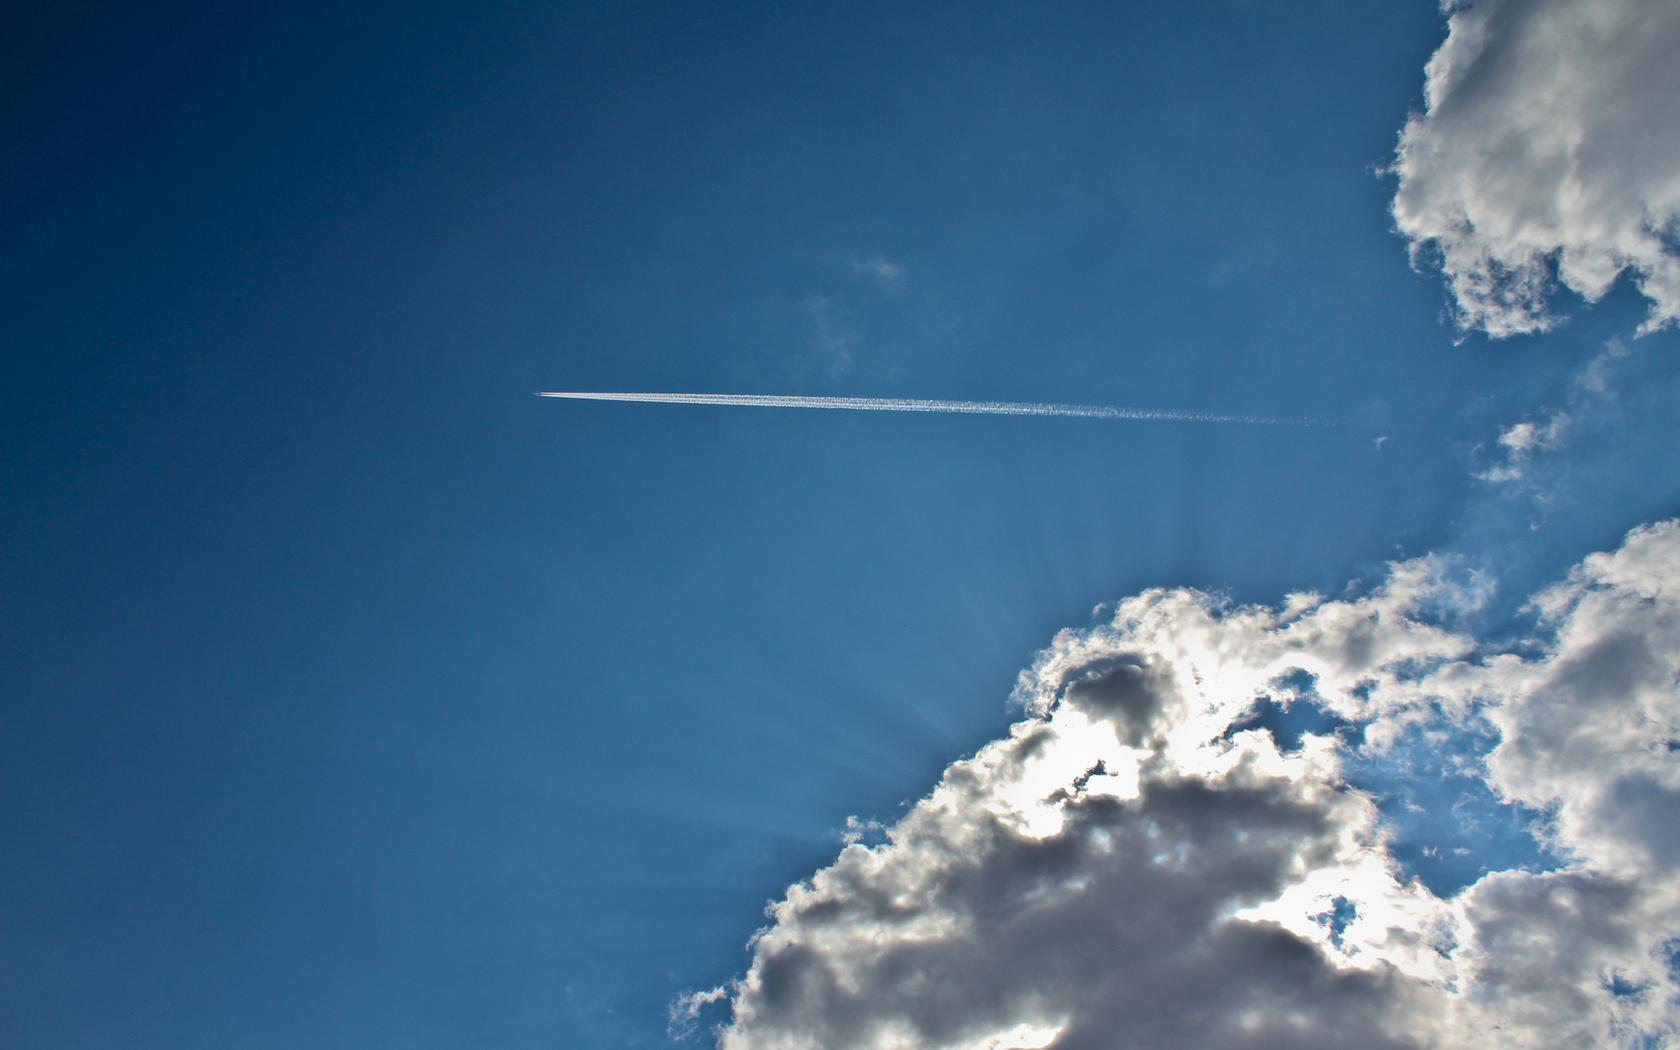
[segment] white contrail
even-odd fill
[[[1000,415],[1051,416],[1136,420],[1283,425],[1306,425],[1310,420],[1254,415],[1229,415],[1093,405],[1014,402],[783,395],[619,392],[539,392],[538,396],[587,400],[741,406]]]

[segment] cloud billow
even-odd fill
[[[1412,242],[1414,255],[1435,261],[1449,282],[1460,326],[1500,337],[1547,330],[1556,322],[1546,305],[1556,282],[1595,302],[1626,270],[1651,304],[1643,333],[1680,321],[1680,104],[1680,6],[1666,0],[1480,0],[1473,4],[1448,3],[1450,35],[1426,66],[1426,112],[1411,117],[1401,134],[1395,170],[1401,183],[1391,208],[1399,231]]]
[[[1110,624],[1059,634],[1017,687],[1027,715],[1003,738],[953,765],[877,846],[855,843],[771,909],[745,977],[677,1004],[678,1016],[726,998],[732,1014],[717,1036],[723,1050],[974,1050],[1127,1048],[1664,1046],[1680,1032],[1680,857],[1680,525],[1636,529],[1617,552],[1595,555],[1533,601],[1542,623],[1537,656],[1491,651],[1428,615],[1476,601],[1437,558],[1402,563],[1367,597],[1334,601],[1296,594],[1280,609],[1235,606],[1187,589],[1150,591],[1120,603]],[[1451,896],[1439,897],[1395,860],[1380,800],[1348,781],[1352,760],[1380,763],[1398,740],[1426,733],[1501,799],[1549,815],[1538,833],[1558,860],[1551,870],[1494,870]],[[1322,706],[1325,729],[1279,740],[1254,714],[1277,703]]]

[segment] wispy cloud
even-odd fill
[[[1501,432],[1497,440],[1504,453],[1503,461],[1475,474],[1478,479],[1495,483],[1503,483],[1523,479],[1529,460],[1536,451],[1556,448],[1562,443],[1564,435],[1572,420],[1566,412],[1558,411],[1551,414],[1544,423],[1525,421],[1512,425]]]
[[[887,260],[876,254],[852,259],[852,267],[855,272],[866,275],[886,283],[895,282],[903,276],[904,270],[901,265]]]
[[[1627,347],[1619,338],[1613,338],[1572,375],[1564,407],[1542,408],[1537,419],[1526,419],[1505,427],[1497,436],[1500,460],[1472,473],[1477,479],[1500,485],[1523,482],[1543,503],[1548,495],[1532,483],[1531,470],[1540,455],[1563,449],[1578,432],[1602,427],[1619,397],[1615,385],[1618,370],[1631,355]]]

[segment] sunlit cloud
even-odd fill
[[[1680,320],[1680,119],[1680,6],[1664,0],[1448,0],[1450,35],[1426,66],[1425,113],[1414,115],[1402,132],[1394,169],[1401,181],[1392,208],[1397,227],[1412,242],[1416,258],[1437,264],[1449,283],[1458,323],[1497,337],[1547,330],[1557,322],[1548,304],[1556,282],[1593,302],[1603,296],[1626,271],[1651,304],[1643,333]]]
[[[1021,677],[1015,695],[1026,716],[1003,738],[960,761],[873,847],[857,841],[773,906],[743,978],[675,1005],[688,1021],[728,1004],[718,1038],[723,1050],[1054,1048],[1659,1046],[1680,1031],[1680,874],[1680,528],[1673,522],[1634,531],[1617,551],[1592,556],[1533,600],[1538,633],[1514,649],[1492,648],[1442,620],[1483,600],[1485,581],[1456,577],[1443,558],[1396,563],[1384,583],[1363,598],[1293,597],[1280,608],[1237,606],[1189,589],[1152,590],[1118,603],[1110,623],[1061,633]],[[1419,738],[1512,812],[1529,814],[1531,843],[1546,863],[1513,863],[1492,840],[1482,844],[1487,872],[1460,889],[1438,893],[1398,860],[1388,803],[1365,777]]]

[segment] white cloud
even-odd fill
[[[1589,434],[1614,424],[1618,409],[1618,392],[1615,388],[1620,370],[1631,354],[1621,339],[1612,338],[1598,353],[1577,369],[1571,379],[1564,407],[1543,409],[1539,419],[1527,419],[1505,427],[1498,435],[1499,460],[1472,474],[1475,478],[1496,484],[1522,483],[1534,495],[1539,508],[1551,501],[1556,493],[1547,490],[1556,485],[1558,468],[1567,464],[1554,463],[1550,471],[1534,471],[1541,465],[1543,454],[1559,450],[1584,433]],[[1530,475],[1550,475],[1551,485]]]
[[[1437,258],[1451,287],[1459,323],[1499,337],[1548,329],[1555,321],[1546,309],[1553,279],[1594,301],[1627,269],[1652,305],[1642,333],[1680,321],[1680,107],[1680,5],[1668,0],[1448,0],[1450,35],[1426,66],[1426,113],[1414,116],[1402,131],[1396,165],[1401,185],[1392,206],[1396,224],[1418,252]]]
[[[1018,683],[1026,718],[971,758],[960,761],[874,848],[857,842],[774,906],[742,980],[677,1005],[679,1021],[726,997],[733,1015],[717,1035],[723,1050],[1007,1050],[1011,1048],[1664,1046],[1680,1032],[1680,975],[1670,957],[1680,938],[1680,527],[1670,523],[1635,531],[1617,552],[1595,555],[1533,601],[1544,628],[1539,655],[1483,652],[1473,638],[1425,621],[1424,610],[1472,607],[1477,589],[1452,583],[1440,558],[1401,563],[1372,595],[1337,601],[1297,594],[1280,609],[1236,607],[1188,590],[1154,590],[1117,604],[1111,624],[1060,634]],[[1450,750],[1478,727],[1497,731],[1498,747],[1469,763],[1501,795],[1548,813],[1557,871],[1497,871],[1445,900],[1400,869],[1376,800],[1347,782],[1348,758],[1377,762],[1403,733],[1422,731]],[[1306,734],[1289,750],[1252,719],[1262,697],[1319,704],[1355,724],[1340,736]]]
[[[1499,434],[1498,443],[1505,451],[1504,461],[1475,474],[1478,479],[1499,483],[1519,480],[1524,477],[1529,460],[1536,451],[1553,449],[1559,446],[1572,420],[1567,413],[1559,411],[1552,413],[1545,423],[1526,421],[1511,425]]]

